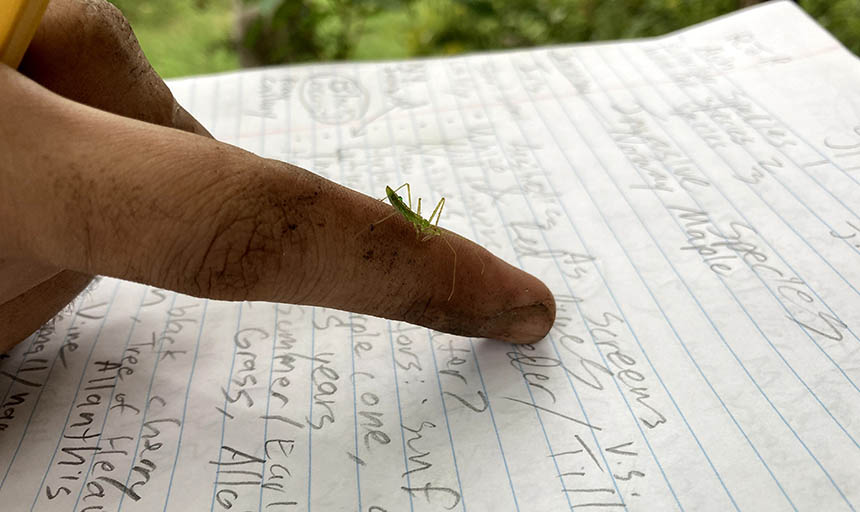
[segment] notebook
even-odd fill
[[[405,181],[430,201],[447,198],[441,225],[469,237],[506,260],[540,277],[555,293],[559,315],[547,338],[530,347],[453,336],[402,323],[335,310],[258,302],[232,303],[200,299],[108,277],[0,361],[0,502],[4,511],[461,511],[856,510],[860,498],[860,62],[791,2],[772,2],[660,38],[407,61],[286,66],[170,81],[175,96],[219,139],[268,157],[292,162],[374,197]]]

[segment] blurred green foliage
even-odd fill
[[[423,22],[413,28],[410,52],[417,54],[447,53],[498,48],[509,48],[571,42],[641,37],[661,34],[730,12],[740,7],[738,0],[483,0],[441,0],[421,5],[419,17]]]
[[[694,24],[757,2],[748,0],[355,0],[246,0],[246,3],[266,4],[255,15],[253,32],[247,33],[243,43],[257,53],[260,63],[272,63],[355,58],[387,58],[403,56],[453,54],[467,51],[522,47],[573,42],[655,36]],[[800,4],[855,53],[860,53],[860,0],[800,0]],[[380,48],[381,53],[368,55],[362,47],[365,38],[372,35],[368,22],[385,12],[389,18],[387,25],[376,25],[388,38],[390,48]],[[268,51],[267,42],[279,37],[279,52]],[[291,24],[301,28],[290,31]]]
[[[385,59],[574,42],[654,36],[682,28],[757,2],[751,0],[113,0],[128,16],[146,53],[158,71],[165,76],[217,71],[243,65],[258,65],[346,59]],[[799,0],[799,4],[855,53],[860,54],[860,0]]]
[[[856,55],[860,55],[860,0],[800,0],[799,4],[823,26]]]
[[[240,42],[243,48],[250,51],[248,57],[262,64],[319,60],[342,60],[352,57],[370,19],[387,11],[394,11],[408,5],[410,1],[398,0],[243,0]]]
[[[240,64],[234,39],[235,18],[232,0],[109,0],[121,9],[130,22],[144,52],[156,70],[164,77],[171,77],[215,72],[239,68]]]

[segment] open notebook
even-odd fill
[[[208,301],[107,278],[80,301],[9,354],[0,367],[0,507],[5,511],[47,510],[104,511],[394,511],[731,510],[854,510],[860,503],[860,62],[790,2],[769,4],[658,39],[411,61],[282,67],[176,80],[170,84],[179,100],[219,138],[266,156],[291,161],[372,196],[407,181],[429,201],[447,197],[442,223],[546,281],[558,298],[558,321],[547,338],[533,347],[448,336],[415,326],[321,308]]]

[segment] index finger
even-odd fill
[[[326,306],[411,322],[451,333],[529,343],[541,339],[551,327],[556,310],[552,295],[543,283],[464,238],[444,230],[433,236],[416,236],[415,225],[399,214],[380,224],[379,220],[392,213],[392,207],[294,166],[263,158],[214,140],[106,113],[61,98],[18,76],[7,74],[6,90],[16,98],[5,103],[6,114],[19,123],[7,142],[12,147],[29,143],[29,151],[9,153],[18,159],[7,166],[0,216],[21,221],[1,227],[13,256],[33,259],[57,267],[139,281],[193,295],[229,300],[261,300]],[[34,213],[30,207],[44,189],[55,191],[50,204]]]

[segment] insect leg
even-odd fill
[[[432,224],[433,222],[433,217],[436,216],[435,226],[437,226],[445,203],[445,199],[443,196],[440,200],[433,212],[428,219],[428,222]]]
[[[371,224],[371,230],[374,225],[382,224],[381,223],[390,218],[398,213],[396,210],[395,211],[386,216],[378,221],[375,222]]]
[[[411,188],[409,183],[405,181],[405,183],[395,189],[394,190],[395,193],[400,190],[404,187],[406,187],[407,191],[408,206],[410,210],[411,208],[412,210],[411,193]]]
[[[372,231],[376,225],[380,224],[398,213],[396,210],[395,211],[377,221],[372,223],[370,226],[370,231]],[[355,240],[364,230],[363,229],[359,231],[358,231],[354,237]]]
[[[410,186],[408,182],[406,182],[392,191],[395,193],[405,187],[407,188],[407,192],[408,206],[410,210],[412,208],[411,201],[411,190]],[[381,198],[380,201],[384,201],[387,197],[388,196]],[[401,199],[402,201],[402,196]]]
[[[409,186],[408,182],[406,182],[393,190],[396,192],[400,190],[405,187],[407,187]]]

